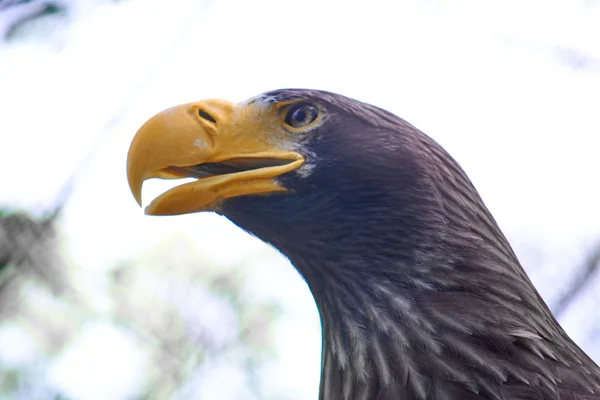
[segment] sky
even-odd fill
[[[74,170],[73,191],[61,223],[73,261],[85,267],[81,274],[90,285],[117,261],[149,247],[165,235],[184,234],[198,242],[198,251],[211,261],[231,265],[241,261],[253,273],[255,294],[279,300],[287,315],[277,329],[278,361],[263,372],[272,380],[271,394],[296,392],[298,400],[317,397],[321,349],[318,315],[307,287],[284,257],[214,214],[162,218],[145,216],[130,194],[124,173],[128,144],[141,124],[159,110],[181,103],[215,97],[239,102],[264,91],[286,87],[316,88],[340,93],[392,111],[439,141],[463,166],[519,255],[530,276],[549,303],[559,295],[571,272],[600,239],[600,156],[600,3],[596,1],[328,1],[209,1],[171,0],[168,7],[156,0],[129,0],[112,3],[81,1],[66,25],[50,34],[5,44],[0,50],[0,132],[4,145],[0,147],[0,204],[15,204],[35,212],[52,207]],[[569,334],[600,361],[600,333],[594,343],[589,337],[600,324],[588,318],[600,302],[600,290],[587,290],[561,320]],[[164,183],[151,183],[144,191],[145,203],[165,188]],[[92,327],[80,346],[92,348],[97,332]],[[58,385],[68,385],[60,375],[64,362],[53,375]],[[127,338],[108,332],[109,337],[127,347]],[[93,394],[76,392],[85,399]]]

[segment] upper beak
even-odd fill
[[[281,149],[277,144],[279,135],[273,134],[278,119],[260,113],[264,111],[250,105],[240,105],[220,100],[207,100],[174,107],[161,112],[150,119],[140,128],[133,140],[128,153],[127,167],[128,183],[136,200],[140,206],[143,181],[153,178],[171,179],[188,177],[199,178],[196,181],[178,186],[157,197],[146,209],[146,214],[161,215],[174,215],[206,210],[217,210],[221,201],[230,197],[286,190],[275,181],[275,177],[298,168],[305,160],[299,153]]]

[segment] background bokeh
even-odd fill
[[[464,167],[514,247],[531,278],[568,332],[596,361],[600,361],[600,209],[600,0],[406,1],[149,0],[0,0],[0,399],[316,399],[320,365],[320,327],[316,307],[304,282],[282,255],[212,213],[165,218],[145,216],[131,196],[125,178],[125,162],[128,145],[138,127],[154,113],[176,104],[215,96],[238,102],[266,90],[287,87],[326,89],[378,105],[400,115],[440,142]],[[149,182],[143,196],[148,199],[165,189],[165,182]]]

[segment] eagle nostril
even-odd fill
[[[211,122],[216,123],[216,120],[209,114],[205,111],[201,109],[198,110],[198,115],[202,118]]]

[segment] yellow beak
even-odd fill
[[[277,110],[251,104],[240,105],[221,100],[207,100],[173,107],[157,114],[145,123],[136,134],[129,149],[127,164],[128,182],[134,197],[140,206],[143,181],[151,178],[174,179],[192,177],[198,180],[172,188],[153,200],[144,212],[154,215],[173,215],[212,210],[218,211],[222,200],[237,196],[262,194],[287,190],[275,181],[275,177],[298,168],[305,162],[300,154],[284,149],[290,148],[289,135],[283,132],[282,122]]]

